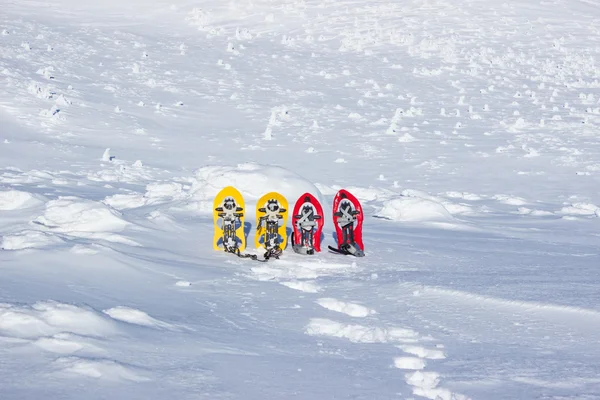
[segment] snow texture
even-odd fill
[[[305,399],[508,400],[521,399],[588,400],[600,398],[600,277],[598,273],[600,198],[600,67],[600,9],[597,1],[472,0],[340,1],[251,0],[11,1],[2,2],[0,27],[0,399],[122,400],[197,399],[228,400]],[[306,257],[286,248],[280,258],[263,263],[213,250],[213,198],[225,186],[235,186],[245,198],[248,253],[263,255],[254,246],[256,201],[269,191],[281,192],[292,207],[301,193],[310,192],[322,202],[325,214],[321,253]],[[363,204],[365,257],[355,258],[326,251],[336,244],[331,206],[339,189],[349,190]]]

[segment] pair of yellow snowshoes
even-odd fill
[[[215,196],[213,207],[213,213],[215,229],[213,244],[215,250],[222,250],[242,256],[240,252],[244,251],[246,247],[245,203],[242,195],[236,188],[229,186],[223,189]],[[287,237],[286,226],[288,214],[288,203],[285,197],[276,192],[270,192],[261,197],[256,203],[256,227],[255,242],[256,248],[262,248],[267,251],[265,258],[278,257],[287,245]]]

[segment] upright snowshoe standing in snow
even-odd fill
[[[228,186],[221,190],[215,197],[213,207],[213,211],[215,230],[213,244],[215,250],[223,250],[227,252],[238,253],[246,248],[246,240],[244,234],[244,201],[240,192],[232,186]]]
[[[298,198],[295,204],[292,216],[293,229],[292,242],[292,248],[296,253],[308,255],[312,255],[316,252],[320,252],[321,232],[324,224],[323,211],[322,207],[318,200],[310,193],[305,193]]]
[[[352,194],[342,188],[334,197],[333,206],[333,219],[337,235],[338,249],[328,246],[330,250],[338,253],[363,257],[364,255],[364,246],[362,240],[362,232],[363,212],[360,202]]]
[[[255,240],[257,249],[263,247],[266,251],[265,258],[279,258],[287,243],[287,239],[286,226],[288,214],[288,203],[285,197],[278,193],[274,192],[270,192],[261,197],[258,201],[256,207],[257,229]]]

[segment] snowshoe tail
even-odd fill
[[[295,243],[295,235],[291,235],[291,242],[293,251],[298,254],[307,255],[314,255],[315,253],[315,249],[311,247],[303,246],[299,245]]]
[[[329,246],[328,247],[331,252],[338,254],[347,255],[351,255],[357,257],[364,257],[365,255],[363,251],[358,248],[354,245],[345,245],[347,246],[342,246],[342,248],[340,249]]]

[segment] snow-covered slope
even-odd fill
[[[0,345],[0,400],[9,399],[511,399],[600,399],[600,281],[598,269],[600,143],[596,140],[600,121],[600,7],[595,1],[407,1],[118,1],[87,2],[67,0],[48,2],[4,1],[0,18]],[[351,258],[324,252],[310,258],[286,250],[280,260],[259,263],[212,250],[212,196],[229,184],[239,188],[247,200],[250,222],[257,199],[270,190],[280,191],[291,201],[307,190],[317,195],[326,207],[325,244],[334,245],[330,210],[332,197],[342,187],[359,197],[365,212],[364,235],[366,258]]]

